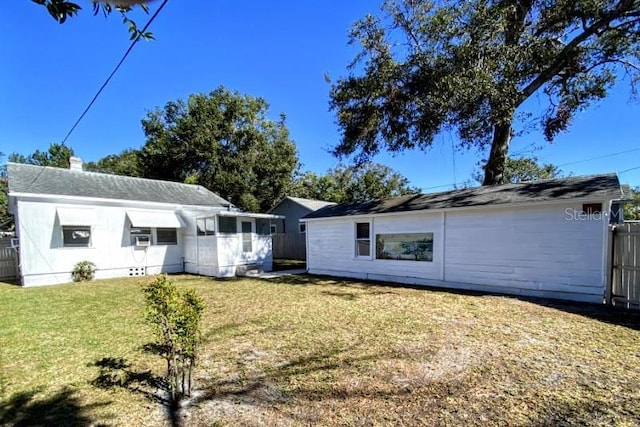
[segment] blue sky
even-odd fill
[[[324,78],[325,73],[334,79],[347,73],[346,67],[357,52],[357,47],[347,45],[348,33],[352,23],[366,14],[379,12],[379,1],[284,1],[275,2],[170,0],[151,27],[157,41],[139,43],[93,107],[67,142],[84,161],[94,161],[106,155],[141,146],[145,141],[140,122],[148,110],[193,93],[208,92],[220,85],[244,93],[265,98],[271,104],[270,115],[274,120],[285,112],[292,138],[296,141],[303,169],[323,173],[338,163],[327,151],[337,143],[340,135],[333,114],[327,110],[329,87]],[[107,19],[92,16],[89,0],[77,0],[85,9],[62,26],[51,19],[45,9],[27,0],[5,1],[0,19],[0,100],[0,152],[29,154],[36,149],[46,150],[51,143],[61,141],[129,45],[128,32],[116,14]],[[561,170],[575,175],[619,171],[640,167],[640,104],[630,101],[628,84],[620,83],[607,100],[578,115],[569,132],[558,137],[554,144],[547,144],[538,132],[514,139],[511,151],[517,153],[540,147],[535,153],[542,161],[562,165]],[[411,151],[396,156],[380,155],[375,160],[392,167],[410,179],[411,183],[427,192],[440,190],[469,179],[482,153],[453,151],[455,136],[445,134],[427,151]],[[640,186],[639,168],[620,174],[621,181]],[[534,98],[528,103],[533,109],[543,104],[543,98]],[[135,18],[141,27],[149,17],[138,13]],[[150,5],[152,10],[160,5],[158,0]]]

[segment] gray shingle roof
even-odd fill
[[[130,177],[50,167],[45,167],[23,164],[7,163],[9,193],[24,193],[99,198],[177,204],[222,207],[230,203],[202,186],[165,181]]]
[[[619,199],[623,196],[617,174],[605,174],[603,175],[582,176],[538,181],[515,184],[488,186],[420,195],[411,195],[381,200],[375,200],[359,203],[345,203],[326,207],[303,217],[308,219],[317,218],[358,215],[364,215],[423,210],[446,209],[466,207],[529,203],[580,198],[597,199]]]

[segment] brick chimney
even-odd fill
[[[83,162],[81,158],[73,156],[69,158],[69,165],[70,163],[69,169],[72,170],[82,171],[83,169]]]

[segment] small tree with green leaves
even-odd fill
[[[151,282],[144,286],[145,306],[144,316],[147,322],[152,326],[156,339],[153,347],[158,354],[166,360],[167,370],[167,379],[171,399],[174,403],[186,396],[191,396],[192,373],[195,366],[202,335],[200,325],[202,316],[205,306],[204,301],[192,290],[180,291],[164,274],[156,278]]]

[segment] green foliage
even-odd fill
[[[408,194],[418,193],[419,189],[410,187],[408,179],[392,169],[384,165],[368,162],[358,166],[347,166],[340,164],[323,176],[319,176],[311,172],[307,172],[297,179],[290,193],[291,196],[338,202],[352,202],[393,197]]]
[[[290,138],[283,115],[278,122],[267,119],[268,105],[265,100],[238,93],[220,87],[210,93],[191,95],[186,102],[181,100],[168,102],[163,109],[157,109],[148,113],[142,124],[147,140],[140,152],[140,163],[144,177],[200,184],[227,199],[242,209],[256,211],[266,211],[286,194],[299,167],[296,146]]]
[[[552,164],[540,164],[538,157],[532,156],[530,157],[522,157],[518,158],[510,157],[506,159],[505,167],[501,183],[516,183],[546,179],[559,178],[563,176],[562,170]],[[473,176],[475,180],[481,183],[483,180],[482,172],[476,171]]]
[[[483,183],[493,184],[502,182],[511,137],[524,129],[524,122],[518,122],[515,117],[522,117],[529,123],[531,113],[524,110],[525,101],[538,94],[544,110],[538,117],[539,126],[549,141],[569,127],[575,114],[605,97],[620,75],[625,72],[633,84],[640,80],[640,3],[636,0],[554,0],[481,0],[435,2],[388,0],[382,5],[382,17],[369,15],[355,24],[351,33],[351,44],[360,44],[361,50],[351,65],[351,74],[338,80],[332,87],[330,104],[342,129],[342,140],[333,153],[339,156],[356,155],[361,162],[384,150],[397,152],[407,149],[431,147],[439,132],[456,130],[462,148],[474,147],[490,150]]]
[[[52,143],[46,152],[38,150],[26,156],[15,152],[11,154],[8,159],[9,162],[30,164],[40,166],[47,166],[63,168],[69,168],[69,160],[74,154],[73,149],[63,143]]]
[[[631,200],[624,204],[624,211],[623,216],[624,220],[633,221],[640,221],[640,187],[630,188],[631,191],[629,196]]]
[[[95,276],[95,263],[88,261],[82,261],[77,263],[74,267],[72,271],[72,277],[74,282],[78,282],[89,281],[93,280]]]
[[[89,162],[84,164],[84,170],[103,173],[107,173],[124,176],[141,177],[142,175],[142,167],[138,150],[130,149],[126,149],[119,154],[108,155],[96,162]]]
[[[192,290],[181,291],[164,275],[160,275],[143,287],[145,302],[144,318],[152,326],[156,339],[153,348],[155,352],[165,359],[167,364],[167,379],[170,386],[172,401],[176,402],[185,396],[190,396],[191,392],[192,373],[195,366],[202,337],[200,324],[205,306],[204,301]]]
[[[140,8],[146,13],[150,12],[148,8],[141,0],[137,2],[124,0],[123,1],[103,2],[94,1],[92,6],[94,15],[102,14],[106,17],[114,11],[120,13],[123,21],[127,26],[132,40],[138,37],[149,40],[154,38],[151,32],[144,32],[139,29],[134,21],[128,17],[128,13],[131,12],[133,3],[139,3]],[[67,19],[75,16],[83,9],[79,4],[66,0],[30,0],[37,4],[45,7],[52,18],[61,24],[65,23]]]

